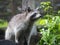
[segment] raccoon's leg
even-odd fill
[[[19,31],[15,31],[15,42],[19,45],[24,45],[24,35],[22,30],[17,30]]]
[[[11,29],[11,28],[8,27],[5,33],[5,40],[10,40],[14,41],[14,33]]]
[[[36,45],[36,43],[37,43],[39,39],[37,39],[41,37],[38,37],[38,35],[37,28],[34,24],[30,32],[30,34],[28,38],[28,45]]]
[[[19,35],[19,31],[15,30],[15,42],[18,43],[19,42],[18,39]]]
[[[15,41],[16,43],[20,43],[21,34],[23,36],[21,33],[21,30],[16,29],[15,32]],[[22,40],[21,39],[21,41],[22,41]]]

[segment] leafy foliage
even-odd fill
[[[7,21],[0,19],[0,28],[4,28],[7,27],[8,23]]]
[[[40,29],[39,30],[42,35],[42,37],[40,41],[39,40],[39,45],[60,45],[60,18],[59,14],[60,16],[60,11],[57,12],[57,14],[52,13],[55,11],[51,9],[53,9],[52,5],[51,7],[51,2],[47,1],[49,2],[41,2],[41,7],[43,7],[44,12],[47,12],[44,17],[39,19],[36,23],[38,25],[44,26]],[[49,12],[48,13],[48,11],[49,11]]]
[[[40,41],[40,44],[40,45],[59,45],[60,43],[59,39],[60,41],[60,17],[58,16],[52,16],[51,20],[50,18],[46,19],[40,19],[39,23],[37,23],[44,26],[44,28],[40,29],[41,34],[42,32],[42,37]],[[42,43],[43,41],[43,44],[41,44]],[[44,23],[41,23],[42,22]]]
[[[48,1],[46,2],[41,2],[40,4],[40,8],[47,14],[51,14],[53,10],[53,8],[51,4],[52,3]]]

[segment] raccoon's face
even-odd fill
[[[40,18],[41,17],[41,13],[40,15],[39,11],[36,10],[36,11],[31,12],[30,20],[34,21]]]
[[[39,14],[40,11],[38,10],[39,8],[34,9],[36,10],[32,10],[29,8],[27,9],[28,15],[27,13],[26,17],[29,21],[29,19],[32,21],[34,21],[40,18],[41,16],[40,12]]]

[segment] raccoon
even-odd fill
[[[34,11],[30,10],[28,11],[27,9],[27,11],[20,14],[15,15],[10,21],[7,28],[5,32],[5,40],[10,40],[20,44],[20,45],[24,45],[24,42],[26,42],[26,45],[29,45],[31,41],[30,40],[31,36],[35,34],[36,36],[37,31],[35,30],[36,31],[32,30],[31,30],[35,21],[40,18],[41,15],[40,14],[38,10],[32,10]]]

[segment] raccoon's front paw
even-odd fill
[[[15,40],[16,43],[18,43],[18,40]]]

